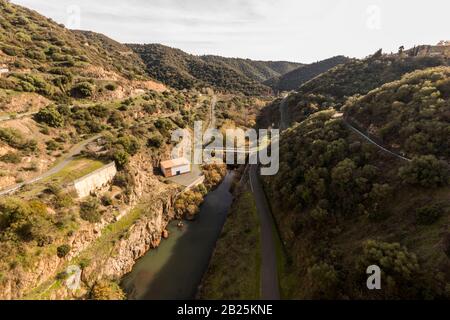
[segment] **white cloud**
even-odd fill
[[[450,25],[446,15],[450,8],[450,2],[439,0],[398,0],[394,1],[380,0],[181,0],[45,0],[13,0],[13,2],[35,9],[61,23],[67,23],[68,18],[66,10],[69,5],[78,5],[81,10],[80,28],[103,33],[121,42],[131,42],[148,43],[157,42],[177,47],[195,54],[213,54],[246,57],[257,59],[277,59],[309,62],[340,54],[363,57],[382,47],[387,51],[393,51],[401,45],[409,46],[425,43],[435,43],[442,39],[447,39]],[[373,17],[374,12],[378,12],[379,17]]]

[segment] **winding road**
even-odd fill
[[[252,192],[255,200],[258,213],[260,218],[261,248],[261,295],[263,300],[280,300],[280,295],[278,277],[276,248],[273,230],[274,222],[266,197],[259,179],[258,166],[256,165],[251,165],[249,172],[249,179]]]
[[[26,113],[22,113],[14,115],[4,115],[0,116],[0,122],[3,122],[11,120],[21,119],[23,118],[32,116],[36,114],[38,112],[28,112]]]
[[[27,181],[10,186],[0,191],[0,196],[7,195],[13,193],[24,186],[32,184],[42,180],[60,172],[69,162],[73,160],[75,156],[79,154],[84,149],[86,145],[102,136],[99,134],[92,137],[76,145],[54,166],[47,171],[40,175]]]
[[[351,130],[363,138],[368,142],[375,146],[379,149],[386,153],[387,153],[399,159],[404,161],[411,162],[412,160],[396,153],[382,146],[376,142],[368,136],[353,126],[345,119],[343,121],[346,126]]]

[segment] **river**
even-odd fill
[[[121,284],[129,299],[145,300],[152,299],[160,300],[177,299],[193,299],[203,276],[207,268],[217,240],[220,234],[232,202],[232,196],[229,190],[235,173],[229,172],[219,187],[207,195],[196,220],[185,222],[184,229],[179,229],[175,221],[168,226],[170,236],[167,240],[163,240],[158,248],[150,250],[146,255],[137,261],[131,272],[122,279]]]

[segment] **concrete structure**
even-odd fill
[[[96,170],[89,174],[81,178],[74,181],[73,185],[77,194],[78,198],[83,198],[88,196],[92,193],[100,190],[108,186],[112,181],[117,172],[117,170],[114,162],[113,162],[101,168]]]
[[[161,162],[161,163],[160,167],[165,177],[169,177],[178,176],[183,174],[188,173],[191,171],[191,165],[189,161],[187,159],[183,158],[176,158],[178,159],[169,160]]]

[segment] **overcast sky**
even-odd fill
[[[268,60],[286,60],[302,62],[312,62],[340,54],[355,57],[364,57],[381,48],[388,52],[397,50],[400,45],[411,47],[417,44],[435,44],[440,40],[450,40],[450,20],[448,16],[450,9],[450,1],[446,0],[245,0],[62,0],[13,0],[12,2],[31,8],[71,28],[95,31],[105,34],[118,41],[126,43],[160,43],[181,49],[193,54],[215,54],[224,56]]]

